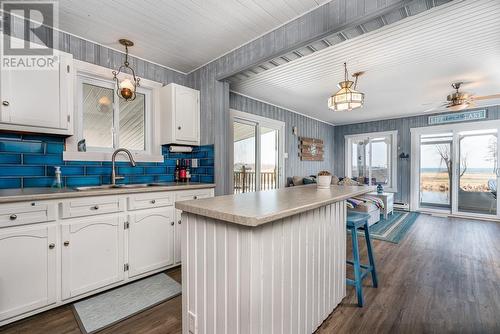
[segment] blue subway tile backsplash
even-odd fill
[[[61,166],[64,185],[68,187],[110,184],[111,162],[87,161],[63,161],[64,138],[57,136],[0,132],[0,189],[28,187],[50,187],[54,179],[54,166]],[[133,183],[174,182],[174,172],[177,159],[198,159],[198,168],[192,168],[192,182],[214,183],[214,145],[208,145],[193,147],[193,153],[170,153],[166,145],[161,149],[165,160],[159,163],[153,162],[139,162],[136,167],[131,167],[128,162],[117,162],[117,173],[126,177],[117,183]]]

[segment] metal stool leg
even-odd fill
[[[364,225],[365,238],[366,240],[368,254],[369,260],[369,264],[371,268],[371,272],[373,287],[377,288],[378,286],[378,281],[376,271],[375,262],[373,254],[371,240],[369,232],[369,226],[367,221]]]
[[[358,306],[363,307],[362,280],[362,276],[360,264],[359,249],[357,235],[357,228],[352,228],[351,231],[352,236],[353,260],[354,272],[355,280],[354,282],[357,294]]]

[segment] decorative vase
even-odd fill
[[[317,178],[317,187],[320,189],[326,189],[330,188],[332,177],[331,175],[318,175]]]

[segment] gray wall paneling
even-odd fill
[[[293,112],[252,99],[235,93],[231,92],[229,102],[230,108],[285,122],[285,150],[289,156],[285,161],[285,166],[284,171],[286,177],[291,176],[302,176],[314,174],[321,170],[327,170],[332,171],[333,164],[334,134],[334,126],[320,122]],[[319,138],[324,141],[325,147],[324,161],[301,161],[298,155],[298,137],[292,134],[292,126],[298,126],[298,135],[306,137]]]

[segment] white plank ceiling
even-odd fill
[[[123,49],[116,41],[120,38],[130,38],[136,45],[129,51],[134,55],[183,72],[189,72],[281,25],[327,2],[323,0],[169,0],[129,0],[125,1],[111,0],[59,0],[59,29],[112,48]]]
[[[310,55],[261,73],[232,86],[235,91],[267,101],[334,124],[344,124],[422,114],[432,107],[440,104],[452,90],[450,84],[455,81],[465,81],[464,90],[479,95],[500,94],[500,0],[463,0],[452,2],[327,48]],[[343,79],[343,61],[348,61],[349,71],[367,71],[360,79],[358,89],[366,93],[365,107],[351,112],[333,112],[327,108],[327,98],[337,89],[336,84]],[[500,101],[489,100],[485,104],[500,104]]]

